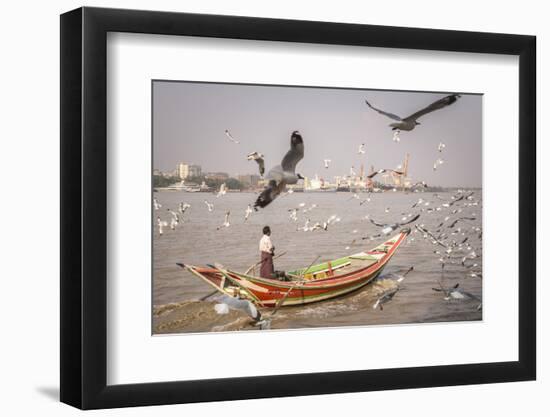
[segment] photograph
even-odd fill
[[[152,258],[152,334],[273,330],[482,321],[482,206],[482,93],[408,91],[152,80],[152,179],[151,202]]]

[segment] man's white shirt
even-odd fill
[[[260,252],[264,252],[271,253],[273,248],[273,246],[269,236],[264,234],[259,243],[259,248]]]

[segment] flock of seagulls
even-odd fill
[[[280,164],[273,167],[267,174],[267,184],[254,203],[254,210],[266,207],[279,196],[287,194],[286,186],[296,184],[299,179],[305,179],[302,175],[296,172],[296,166],[304,157],[304,141],[299,131],[295,131],[291,133],[290,149],[283,158]],[[399,131],[411,131],[420,123],[416,120],[427,114],[451,105],[459,99],[461,94],[451,94],[440,99],[406,117],[401,117],[397,115],[375,107],[366,99],[365,102],[369,108],[395,121],[389,125],[395,132],[394,141],[399,141]],[[257,151],[247,154],[247,160],[257,162],[260,176],[264,178],[265,168],[265,156]],[[382,173],[391,173],[395,175],[404,175],[403,171],[391,169],[380,169],[368,175],[369,180]],[[235,144],[240,144],[239,140],[235,139],[227,128],[224,132],[229,141]],[[366,143],[360,143],[357,153],[363,156],[366,152]],[[443,163],[443,159],[439,158],[433,165],[434,171]],[[327,158],[322,161],[324,166],[327,170],[332,159]],[[226,193],[225,184],[221,188],[217,195],[218,198]],[[437,149],[441,153],[445,147],[444,143],[440,142]],[[351,177],[357,176],[353,166],[349,170]],[[422,182],[422,186],[426,187],[426,183]]]
[[[467,225],[477,219],[475,215],[464,213],[469,207],[479,206],[480,200],[474,200],[473,192],[468,193],[459,189],[456,194],[449,200],[435,194],[431,202],[426,197],[418,199],[411,206],[412,212],[401,214],[401,219],[387,222],[374,220],[368,214],[363,218],[378,229],[377,233],[361,237],[357,236],[358,230],[354,229],[349,233],[356,236],[344,249],[349,250],[359,240],[370,240],[388,235],[403,226],[415,223],[422,217],[437,213],[447,214],[433,231],[423,224],[416,224],[413,232],[437,248],[432,251],[439,258],[442,272],[447,265],[456,265],[465,269],[469,278],[481,278],[482,274],[475,260],[479,257],[479,248],[474,246],[474,241],[480,244],[482,236],[481,229],[474,225]],[[276,199],[292,193],[292,189],[287,189],[287,185],[295,184],[304,177],[296,171],[297,165],[304,157],[305,151],[304,140],[300,132],[295,130],[290,135],[290,147],[279,164],[272,167],[266,175],[267,184],[254,201],[245,208],[243,222],[247,222],[251,215],[260,209],[264,209]],[[452,94],[438,100],[406,117],[402,117],[373,106],[369,101],[365,100],[366,105],[372,110],[393,120],[389,125],[394,132],[393,141],[400,142],[400,131],[411,131],[419,125],[418,119],[427,114],[450,106],[460,98],[460,94]],[[288,209],[290,222],[297,223],[301,215],[305,214],[303,226],[296,227],[296,231],[307,232],[323,231],[327,232],[342,220],[336,213],[323,220],[312,221],[310,212],[317,208],[317,203],[306,207],[306,203],[301,203],[296,207]],[[178,212],[167,209],[170,216],[170,223],[157,216],[158,233],[161,237],[168,225],[172,231],[184,223],[184,215],[191,206],[182,201],[178,206]],[[392,277],[397,284],[381,295],[373,305],[373,309],[383,310],[383,305],[392,300],[400,288],[399,284],[412,269],[412,266],[406,273]],[[445,300],[470,298],[481,302],[479,298],[459,288],[459,283],[450,288],[444,288],[439,280],[439,287],[432,290],[443,293]],[[265,169],[265,155],[257,151],[246,154],[246,160],[257,162],[259,175],[264,179]],[[381,168],[367,175],[370,180],[381,174],[390,173],[397,176],[405,174],[400,165],[397,169]],[[437,170],[444,162],[442,155],[446,147],[445,143],[440,142],[437,147],[438,157],[433,165],[433,171]],[[364,195],[354,193],[348,200],[358,200],[360,207],[371,201],[371,192]],[[411,185],[411,192],[424,192],[428,186],[423,180]],[[229,228],[231,212],[227,210],[224,215],[224,221],[215,229],[220,230]],[[224,182],[216,193],[216,198],[222,198],[227,192],[227,187]],[[224,133],[230,142],[237,145],[241,143],[226,129]],[[366,143],[360,143],[356,153],[363,156],[366,152]],[[214,204],[204,199],[207,211],[211,213],[215,211]],[[155,197],[153,205],[155,211],[161,210],[162,206]],[[329,168],[332,159],[326,158],[322,161],[325,169]],[[411,235],[408,240],[408,244],[414,242],[416,237]],[[350,170],[350,176],[356,176],[353,165]],[[390,207],[386,207],[384,213],[393,212]]]
[[[414,233],[419,234],[429,244],[439,248],[431,250],[441,264],[441,278],[444,278],[444,271],[448,266],[453,265],[465,272],[465,278],[473,278],[482,279],[482,273],[477,260],[480,256],[477,248],[481,248],[482,240],[481,228],[473,223],[464,228],[458,227],[461,222],[472,222],[478,219],[473,212],[471,216],[460,216],[462,212],[472,207],[479,206],[481,201],[475,199],[474,192],[466,192],[462,190],[458,190],[449,201],[434,193],[434,199],[445,203],[420,199],[411,206],[426,215],[441,212],[445,210],[449,212],[433,230],[429,230],[425,224],[416,224],[413,234],[408,237],[407,245],[412,244],[416,238]],[[440,279],[437,286],[431,289],[444,295],[443,300],[451,302],[469,300],[477,301],[477,310],[482,310],[482,302],[480,297],[465,290],[457,283],[448,287],[444,287]],[[383,305],[391,301],[401,288],[399,284],[407,273],[411,271],[413,267],[401,276],[392,273],[395,284],[390,286],[381,294],[373,305],[373,309],[383,309]],[[402,224],[412,223],[420,218],[420,214],[404,214]],[[375,222],[366,216],[377,227],[388,227],[388,231],[399,225],[395,223],[388,226],[381,222]],[[354,239],[346,248],[347,249],[355,243]],[[381,233],[372,237],[380,237]],[[429,207],[437,204],[436,208]]]

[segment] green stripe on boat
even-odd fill
[[[336,269],[344,266],[350,263],[350,257],[345,257],[331,261],[331,268]],[[318,272],[323,271],[328,269],[328,262],[315,265],[307,269],[307,274],[314,274]],[[289,274],[294,275],[301,275],[306,271],[306,267],[298,270],[288,272]]]

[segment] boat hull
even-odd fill
[[[411,232],[407,229],[371,250],[352,255],[330,262],[323,263],[303,270],[294,271],[288,275],[298,278],[294,281],[282,281],[258,277],[224,269],[223,267],[200,267],[188,265],[185,266],[189,271],[209,284],[224,294],[246,298],[262,307],[301,305],[339,297],[360,289],[369,283],[380,274],[406,237]]]

